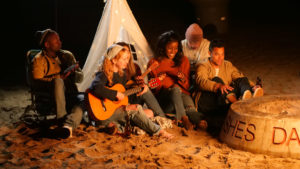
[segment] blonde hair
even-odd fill
[[[130,58],[128,64],[127,69],[126,69],[128,77],[127,78],[128,80],[132,78],[132,77],[136,75],[136,67],[133,61],[133,58],[131,52],[130,53]]]
[[[130,57],[126,70],[127,76],[127,80],[129,80],[134,76],[136,75],[136,68],[134,63],[133,60],[131,49],[129,45],[130,44],[128,44],[125,42],[118,42],[115,44],[125,47],[127,47],[130,53]]]
[[[114,59],[118,60],[124,52],[128,49],[124,48],[113,58],[111,60],[107,58],[104,58],[103,62],[98,68],[95,74],[98,72],[104,72],[109,82],[110,87],[112,84],[113,75],[113,71],[112,69],[113,65],[112,60]],[[127,77],[128,80],[132,78],[132,77],[136,75],[136,69],[130,49],[129,45],[127,43],[123,42],[118,42],[117,45],[125,47],[126,46],[129,50],[130,54],[130,58],[126,69]],[[123,76],[124,72],[123,71],[119,71],[119,75],[122,76]]]
[[[111,59],[106,58],[104,59],[103,64],[100,69],[100,71],[104,72],[104,73],[107,78],[109,82],[109,86],[112,86],[113,72],[114,74],[113,69],[113,65],[112,60],[114,59],[119,60],[123,54],[125,51],[126,53],[126,49],[122,49],[115,57],[110,60]],[[123,70],[119,70],[118,74],[121,76],[125,75],[124,74]]]

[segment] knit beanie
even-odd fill
[[[104,56],[106,56],[104,57],[110,60],[116,56],[123,48],[124,50],[124,47],[117,44],[114,44],[110,46],[107,50]]]
[[[46,30],[38,31],[36,32],[35,35],[37,42],[40,47],[43,47],[44,42],[46,37],[49,32],[56,32],[50,29],[44,29]]]
[[[186,31],[185,36],[188,42],[190,42],[194,43],[202,39],[203,35],[203,32],[199,25],[195,23],[192,24],[188,27]]]

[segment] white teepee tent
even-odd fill
[[[92,81],[94,77],[93,77],[99,65],[103,60],[103,56],[107,48],[114,43],[121,41],[126,42],[133,45],[135,49],[136,59],[134,62],[140,66],[142,72],[144,72],[146,68],[147,64],[149,60],[153,55],[149,45],[142,32],[126,1],[127,0],[107,0],[102,15],[101,19],[99,24],[92,44],[86,61],[83,68],[84,78],[83,82],[78,85],[79,91],[83,92],[88,88]]]

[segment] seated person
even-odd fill
[[[224,60],[225,55],[225,51],[224,42],[221,40],[214,40],[210,42],[209,53],[210,57],[207,62],[201,63],[198,65],[196,73],[196,90],[193,95],[195,96],[195,103],[199,111],[203,113],[206,117],[208,121],[208,125],[211,126],[214,121],[216,125],[222,125],[222,121],[226,116],[227,112],[229,108],[230,104],[236,102],[239,98],[244,99],[248,99],[252,97],[258,97],[263,95],[263,89],[259,86],[250,85],[248,78],[243,75],[230,61]],[[221,120],[221,122],[216,121],[217,117]]]
[[[195,84],[194,85],[195,79],[195,73],[197,64],[202,63],[207,61],[209,57],[210,57],[208,53],[209,49],[210,41],[204,38],[203,35],[203,31],[201,27],[196,23],[192,23],[187,29],[185,35],[185,39],[181,41],[183,53],[189,60],[191,66],[190,70],[191,72],[190,77],[191,83],[190,92],[193,92]]]
[[[77,87],[75,83],[80,83],[83,79],[83,74],[76,61],[72,53],[68,51],[61,49],[61,42],[58,33],[51,29],[47,29],[42,31],[37,31],[36,34],[39,44],[42,49],[34,58],[32,62],[32,68],[33,86],[34,88],[43,90],[47,89],[50,94],[54,93],[57,114],[56,117],[58,121],[64,121],[63,127],[65,132],[63,137],[68,137],[72,135],[72,129],[75,129],[80,124],[82,115],[82,110],[78,103],[77,97],[78,91]],[[67,109],[71,109],[71,113],[67,116]],[[67,100],[66,98],[71,98]]]
[[[198,24],[194,23],[187,28],[185,35],[185,39],[181,41],[183,52],[184,55],[188,58],[191,65],[191,71],[195,72],[197,64],[202,63],[208,60],[209,56],[208,52],[210,43],[210,41],[204,38],[203,35],[203,31],[201,27]]]
[[[165,117],[165,115],[157,100],[153,94],[151,90],[147,89],[149,90],[141,95],[137,94],[138,95],[131,95],[129,96],[129,100],[130,104],[138,104],[142,105],[145,103],[149,109],[153,111],[154,115],[154,116],[158,116]],[[141,78],[141,71],[137,64],[135,64],[134,65],[132,53],[131,56],[129,60],[128,67],[126,70],[127,74],[128,81],[126,85],[126,88],[132,88],[132,87],[140,85],[144,83],[144,80],[142,76]],[[115,44],[122,46],[129,51],[130,51],[129,45],[124,42],[119,42]],[[144,86],[146,87],[148,88],[148,86]],[[148,111],[146,110],[145,110],[146,112]]]
[[[184,127],[188,130],[194,128],[206,129],[206,121],[202,119],[202,114],[197,111],[193,101],[188,90],[190,86],[189,78],[190,70],[190,66],[189,61],[186,56],[182,55],[182,48],[179,39],[178,35],[173,31],[167,31],[159,36],[158,41],[155,57],[150,60],[148,64],[150,65],[157,61],[160,65],[155,69],[151,71],[149,75],[153,78],[162,77],[163,79],[160,86],[159,86],[154,90],[157,97],[162,106],[165,113],[170,113],[175,110],[176,121],[178,122],[181,121]]]
[[[124,93],[117,90],[112,89],[112,87],[118,84],[124,86],[125,86],[128,80],[127,77],[127,73],[125,73],[125,69],[128,68],[128,63],[131,57],[129,50],[125,47],[118,44],[114,44],[108,48],[102,66],[100,70],[96,75],[91,85],[88,90],[92,94],[96,97],[100,99],[107,99],[113,101],[121,101],[127,97]],[[113,128],[117,130],[112,130],[111,134],[120,133],[126,132],[126,124],[136,125],[145,131],[150,135],[157,135],[168,138],[168,139],[173,137],[173,135],[160,128],[161,127],[150,120],[150,115],[147,116],[143,109],[141,105],[135,104],[129,104],[125,106],[121,106],[115,109],[111,116],[103,120],[99,120],[101,126],[105,126],[109,128]],[[147,92],[148,88],[144,88],[144,90],[138,95],[141,95],[146,92]]]

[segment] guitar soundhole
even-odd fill
[[[101,103],[104,111],[108,110],[107,109],[105,105],[103,100],[101,100]]]
[[[122,101],[113,101],[114,104],[118,104]]]

